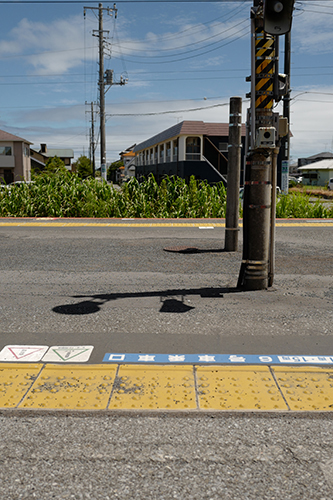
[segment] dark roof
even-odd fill
[[[305,159],[314,159],[318,158],[327,159],[332,159],[333,157],[333,153],[329,152],[322,152],[308,157]]]
[[[183,121],[139,144],[134,149],[135,152],[148,148],[158,143],[164,142],[169,139],[182,135],[193,135],[216,136],[220,136],[229,137],[229,123],[206,123],[202,121]],[[245,125],[242,123],[242,136],[245,136]]]
[[[0,130],[0,141],[19,142],[23,142],[28,144],[32,144],[31,142],[27,140],[9,133],[2,130]]]

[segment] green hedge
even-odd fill
[[[134,178],[123,184],[120,190],[104,182],[91,178],[82,181],[78,176],[68,172],[64,174],[51,176],[36,176],[34,183],[28,184],[19,184],[0,189],[0,217],[77,217],[88,218],[92,217],[103,218],[113,217],[118,218],[224,218],[226,210],[226,191],[222,183],[211,186],[205,181],[197,181],[192,176],[188,185],[183,179],[172,177],[163,179],[159,185],[152,175],[141,183]],[[327,207],[318,200],[314,203],[310,201],[310,196],[303,193],[278,196],[276,214],[277,218],[333,218],[333,207]],[[240,206],[240,217],[243,210]]]
[[[50,177],[44,176],[37,176],[34,183],[14,185],[0,190],[0,217],[75,217],[158,218],[162,217],[181,218],[192,218],[207,217],[220,218],[225,216],[226,192],[222,183],[211,187],[206,181],[197,181],[192,177],[188,185],[181,178],[166,178],[158,185],[153,175],[140,184],[135,178],[123,184],[121,190],[117,190],[112,186],[93,178],[82,181],[77,175],[67,174]]]

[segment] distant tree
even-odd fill
[[[93,170],[91,160],[87,157],[83,155],[82,154],[74,164],[73,162],[73,167],[76,172],[80,178],[85,179],[93,175]]]
[[[121,167],[125,165],[124,164],[122,160],[118,160],[110,164],[110,165],[107,170],[107,179],[113,181],[111,182],[115,182],[116,178],[116,170]]]
[[[56,156],[51,158],[47,161],[45,166],[44,173],[48,175],[56,175],[68,172],[68,171],[65,166],[65,164],[61,159]]]

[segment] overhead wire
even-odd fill
[[[237,38],[234,39],[225,43],[223,43],[211,49],[189,56],[177,58],[170,60],[164,60],[162,64],[168,64],[176,62],[180,62],[186,60],[193,59],[193,58],[208,54],[239,40],[240,39],[246,36],[250,33],[249,27],[246,27],[229,36],[224,38],[223,41],[233,36],[238,35]],[[161,64],[161,61],[137,61],[126,57],[124,61],[129,62],[136,63],[140,62],[140,64]],[[206,46],[213,45],[221,42],[215,42]],[[195,51],[202,50],[202,49],[194,49]],[[187,54],[194,51],[188,51]],[[172,56],[166,56],[169,57],[174,57]],[[118,56],[113,56],[116,58]]]
[[[215,26],[213,23],[220,19],[224,19],[225,15],[223,15],[211,20],[206,22],[200,23],[185,29],[177,32],[177,39],[182,38],[184,34],[197,28],[199,29],[193,33],[194,34],[204,30],[204,26],[210,25],[210,29]],[[244,4],[248,2],[246,0],[242,2],[241,6],[239,6],[232,11],[230,16],[224,21],[227,21],[239,13],[240,10],[242,10]],[[159,38],[159,42],[163,42],[169,39],[174,40],[176,34],[171,34],[161,35]],[[135,43],[147,43],[147,40],[136,40]],[[129,43],[129,44],[133,43],[132,41],[126,42],[126,40],[122,42],[124,44]]]
[[[149,52],[166,52],[175,51],[184,48],[189,47],[193,47],[193,45],[198,45],[203,43],[208,40],[218,37],[240,25],[245,22],[249,23],[248,19],[243,19],[243,20],[225,30],[201,40],[199,40],[196,42],[192,42],[188,44],[181,46],[169,48],[161,49],[142,48],[138,49],[133,48],[129,49],[132,51],[141,52],[145,50]],[[151,55],[147,56],[134,56],[137,57],[145,58],[149,57],[151,58],[164,57],[171,57],[172,54],[168,55],[159,55],[155,56]],[[191,52],[202,49],[203,47],[199,48],[184,52],[185,53]],[[211,44],[207,44],[206,47],[216,43],[219,43],[221,40],[218,41]],[[147,44],[148,43],[147,39],[144,43]],[[176,55],[180,55],[184,53],[180,53]]]
[[[149,116],[160,115],[171,114],[180,113],[191,112],[209,109],[220,107],[228,106],[229,102],[225,103],[222,103],[204,107],[186,109],[174,110],[169,110],[156,112],[138,113],[106,113],[105,116],[107,117],[111,117],[116,116],[121,117],[132,116],[130,117],[137,116]]]

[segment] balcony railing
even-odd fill
[[[14,168],[15,166],[15,156],[13,155],[0,155],[0,167],[5,168]]]

